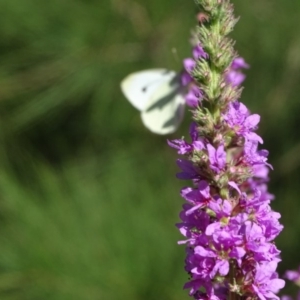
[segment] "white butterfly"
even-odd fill
[[[183,119],[185,102],[184,95],[184,89],[180,83],[180,75],[173,71],[162,69],[152,69],[129,74],[121,83],[121,87],[122,91],[131,104],[141,112],[141,117],[144,124],[150,131],[160,135],[169,134],[175,131],[178,127]]]

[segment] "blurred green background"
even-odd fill
[[[113,300],[117,299],[144,300],[160,299],[169,300],[189,299],[182,286],[187,277],[183,270],[184,248],[176,245],[176,241],[181,238],[174,225],[179,220],[178,214],[183,202],[178,193],[183,183],[176,180],[176,154],[166,144],[166,138],[152,134],[143,127],[139,114],[125,99],[120,91],[119,84],[123,77],[134,71],[156,67],[180,70],[182,59],[190,55],[190,29],[196,24],[194,1],[91,0],[2,0],[0,4],[0,220],[0,300],[81,300]],[[241,18],[233,35],[237,42],[237,48],[250,64],[242,100],[255,112],[262,115],[260,131],[270,152],[270,161],[274,167],[270,189],[277,196],[272,206],[282,214],[285,230],[277,240],[283,259],[279,269],[295,268],[300,261],[300,203],[299,199],[300,151],[300,21],[300,2],[292,0],[263,0],[241,1],[235,0],[236,12]],[[171,138],[186,135],[189,121],[187,116],[183,125]],[[173,47],[177,49],[177,58],[172,52]]]

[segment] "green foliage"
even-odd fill
[[[138,114],[126,101],[119,90],[119,83],[128,73],[146,68],[163,67],[180,70],[182,58],[190,55],[189,37],[190,29],[196,23],[194,1],[178,0],[174,1],[110,0],[68,0],[62,1],[10,0],[0,2],[0,162],[1,166],[0,177],[0,299],[7,300],[129,299],[134,300],[170,299],[175,300],[189,298],[181,288],[185,278],[183,267],[184,248],[176,245],[176,241],[181,238],[175,227],[182,202],[178,194],[182,183],[175,179],[175,154],[166,145],[165,137],[154,136],[143,127]],[[300,160],[298,131],[300,63],[299,15],[300,3],[286,0],[270,1],[236,1],[236,15],[242,16],[233,34],[239,51],[251,66],[242,99],[256,112],[262,115],[261,132],[265,141],[265,147],[271,151],[270,161],[274,166],[271,189],[276,194],[275,209],[281,212],[286,229],[277,242],[283,251],[282,270],[293,267],[298,263],[300,220],[297,216],[299,209],[297,198],[300,188],[298,181]],[[184,126],[174,136],[186,134],[189,122],[187,116]],[[177,55],[172,54],[172,48],[177,48]]]

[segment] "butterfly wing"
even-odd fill
[[[175,132],[182,121],[184,113],[185,100],[182,93],[182,88],[180,84],[179,77],[174,73],[172,77],[166,78],[160,82],[159,86],[156,87],[147,103],[145,109],[141,112],[142,120],[145,126],[151,131],[155,133],[160,135],[169,134]]]
[[[141,111],[145,109],[147,104],[151,98],[152,94],[156,91],[165,80],[171,80],[177,74],[173,71],[171,71],[164,69],[152,69],[129,74],[121,83],[121,90],[125,96],[134,107]]]

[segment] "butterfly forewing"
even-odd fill
[[[166,81],[170,80],[177,74],[173,71],[171,71],[164,69],[152,69],[129,74],[121,83],[121,87],[122,91],[131,104],[136,108],[141,111],[145,110],[147,104],[151,98],[153,93]]]

